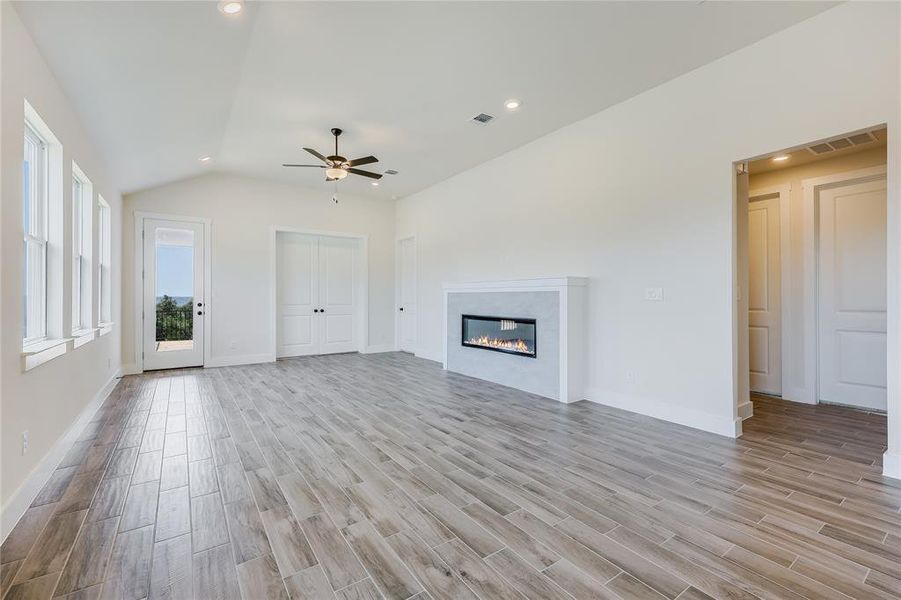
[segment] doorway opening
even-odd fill
[[[738,417],[747,418],[753,413],[753,400],[771,396],[802,403],[842,405],[875,412],[887,412],[887,133],[884,125],[753,158],[737,166],[737,307]]]

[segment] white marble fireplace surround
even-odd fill
[[[444,283],[445,326],[444,331],[444,369],[490,381],[564,402],[574,402],[585,398],[587,351],[586,327],[588,279],[581,277],[558,277],[552,278],[456,283]],[[536,319],[537,357],[531,358],[461,345],[462,314],[502,317]]]

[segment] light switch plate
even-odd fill
[[[645,287],[644,299],[647,301],[663,301],[663,287]]]

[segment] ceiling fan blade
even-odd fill
[[[326,166],[322,165],[318,165],[296,164],[284,164],[281,166],[286,167],[301,167],[322,168],[327,168]]]
[[[377,158],[373,156],[369,156],[361,158],[354,159],[344,164],[349,167],[353,167],[360,166],[373,163],[378,162]]]
[[[347,168],[346,170],[351,173],[363,176],[374,179],[381,179],[383,175],[381,174],[371,172],[353,168]]]
[[[310,148],[304,148],[307,152],[318,158],[320,160],[326,163],[328,163],[328,162],[325,156],[315,150],[314,150]]]

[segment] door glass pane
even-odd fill
[[[156,337],[156,351],[164,351],[193,350],[194,278],[194,232],[190,230],[167,228],[157,228],[155,233]]]

